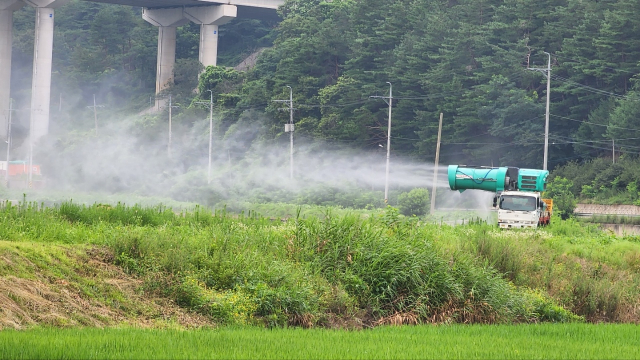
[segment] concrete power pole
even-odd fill
[[[94,119],[95,129],[96,137],[98,133],[97,116],[97,110],[95,94],[93,94],[93,101]]]
[[[547,92],[546,107],[545,130],[545,138],[544,161],[544,165],[543,170],[547,170],[548,158],[548,139],[549,133],[550,99],[550,87],[551,65],[551,58],[549,53],[545,52],[548,56],[547,79]]]
[[[547,91],[546,106],[545,129],[545,140],[544,151],[543,170],[547,170],[548,158],[548,143],[549,127],[550,105],[550,87],[551,65],[551,58],[549,52],[543,52],[548,55],[548,64],[547,68],[527,68],[530,70],[539,71],[543,73],[547,78]]]
[[[370,98],[382,98],[389,105],[388,110],[388,120],[387,143],[386,165],[385,176],[385,192],[384,197],[385,203],[388,203],[389,176],[390,160],[391,131],[392,105],[393,96],[392,95],[392,84],[389,82],[385,82],[390,85],[389,92],[389,97],[377,96],[370,96]]]
[[[211,173],[212,151],[212,142],[213,122],[212,118],[213,108],[213,94],[212,90],[208,90],[210,93],[210,103],[209,108],[210,112],[209,121],[209,138],[208,159],[208,184],[210,184],[211,180]]]
[[[437,177],[439,162],[439,157],[441,138],[441,134],[443,118],[443,113],[440,113],[439,127],[438,131],[437,146],[436,150],[434,172],[432,190],[431,199],[430,214],[433,214],[435,207],[435,197],[436,193]]]
[[[173,109],[172,102],[172,98],[170,94],[169,99],[169,125],[168,144],[168,156],[171,157],[171,151],[172,133],[172,107]]]
[[[289,123],[285,125],[285,132],[290,133],[290,178],[293,179],[294,168],[293,157],[294,147],[293,138],[293,134],[295,129],[293,121],[293,112],[294,108],[293,107],[292,90],[291,86],[286,86],[290,91],[290,96],[289,100],[272,100],[275,102],[281,102],[286,103],[289,105],[288,109],[290,113]],[[283,110],[288,110],[286,109],[280,109]]]
[[[95,132],[96,136],[98,135],[98,131],[97,114],[97,108],[100,107],[104,107],[104,105],[97,105],[96,102],[96,97],[94,93],[93,95],[93,106],[87,106],[87,108],[93,108],[94,116],[94,120]]]
[[[286,86],[289,88],[290,92],[289,106],[290,116],[289,126],[290,140],[290,178],[293,179],[293,152],[294,148],[293,137],[294,132],[293,117],[293,109],[292,90],[291,86]]]
[[[13,99],[10,98],[9,111],[8,117],[7,132],[7,150],[5,178],[5,185],[8,189],[9,187],[9,163],[10,159],[11,139],[11,129],[12,121],[13,103]]]
[[[389,100],[388,105],[389,103],[388,116],[388,123],[387,146],[386,164],[385,187],[385,203],[389,202],[388,201],[389,176],[390,158],[391,133],[391,126],[392,104],[393,99],[392,94],[392,84],[389,82],[386,83],[390,85],[389,92]]]
[[[27,188],[31,188],[32,186],[32,182],[33,158],[34,128],[34,118],[32,115],[30,119],[29,136],[29,148],[28,161],[29,165],[27,181]]]
[[[211,174],[212,152],[212,144],[213,122],[212,118],[213,110],[213,94],[212,90],[207,90],[210,94],[210,102],[195,102],[198,104],[204,104],[208,105],[209,109],[209,141],[208,160],[207,184],[211,184]]]
[[[169,130],[168,149],[168,155],[170,158],[172,154],[171,150],[172,140],[172,109],[175,107],[175,108],[179,108],[179,106],[174,106],[172,104],[172,95],[169,95]]]

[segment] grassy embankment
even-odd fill
[[[20,327],[34,323],[99,326],[133,323],[142,316],[146,323],[164,326],[171,322],[199,325],[206,322],[176,321],[185,315],[160,313],[153,305],[136,305],[134,297],[168,299],[214,324],[253,324],[271,327],[289,325],[357,328],[387,324],[450,323],[512,323],[548,321],[591,321],[638,322],[637,309],[640,297],[640,243],[618,239],[594,228],[573,222],[556,222],[549,228],[536,231],[500,231],[489,225],[477,224],[455,227],[419,223],[416,219],[401,218],[392,208],[365,219],[354,215],[296,218],[281,223],[251,213],[235,217],[223,212],[212,214],[201,209],[176,215],[171,209],[96,205],[88,207],[67,203],[49,209],[25,203],[0,209],[1,256],[7,259],[0,275],[6,284],[30,279],[41,286],[58,287],[57,293],[69,291],[64,282],[71,282],[79,303],[99,304],[117,315],[74,319],[73,311],[61,306],[56,321],[36,320],[30,322],[16,315],[4,327]],[[99,263],[116,265],[140,283],[127,293],[112,282],[104,282],[101,274],[88,265],[95,252],[104,253]],[[27,296],[35,291],[16,293],[9,289],[8,303],[26,315],[39,313]],[[84,272],[91,281],[75,278]],[[71,259],[87,266],[70,265]],[[52,270],[65,265],[67,270]]]
[[[315,329],[266,329],[254,328],[182,331],[176,330],[104,329],[38,329],[24,332],[0,331],[0,358],[16,359],[191,359],[360,359],[520,359],[637,359],[640,355],[640,331],[636,325],[606,324],[595,325],[581,324],[539,324],[522,326],[498,325],[464,326],[458,325],[444,326],[384,327],[362,331],[343,331]]]

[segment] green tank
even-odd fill
[[[521,169],[513,167],[494,167],[472,166],[448,165],[448,178],[450,189],[462,192],[469,189],[475,189],[493,192],[512,191],[518,190],[520,191],[543,192],[546,188],[546,183],[549,172],[547,170]]]

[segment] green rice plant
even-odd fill
[[[318,329],[263,329],[252,327],[239,327],[192,330],[155,330],[127,328],[98,329],[82,328],[66,329],[42,328],[25,331],[0,331],[0,358],[5,359],[249,359],[257,358],[264,359],[559,359],[636,359],[640,356],[639,329],[634,324],[536,324],[532,325],[477,325],[381,327],[363,331],[349,331]]]

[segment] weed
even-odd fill
[[[302,207],[292,212],[292,217],[284,222],[263,217],[253,210],[235,216],[222,209],[212,212],[199,208],[177,214],[164,207],[151,207],[95,204],[91,206],[66,203],[51,207],[24,202],[16,206],[6,204],[0,208],[0,236],[33,252],[26,243],[53,244],[89,244],[108,247],[116,264],[145,281],[142,291],[170,296],[180,304],[219,323],[239,324],[257,323],[269,326],[337,324],[336,317],[343,317],[346,324],[356,316],[364,327],[377,324],[438,322],[489,323],[532,321],[570,321],[574,313],[592,321],[637,321],[630,310],[639,299],[638,255],[640,244],[608,235],[594,226],[586,226],[574,220],[556,221],[546,229],[502,231],[479,221],[455,227],[424,223],[401,215],[392,206],[369,216],[325,211],[321,217],[304,216]],[[47,253],[36,251],[28,256],[38,266],[56,264],[65,269],[58,277],[74,278],[66,256],[58,251]],[[98,283],[85,282],[80,287],[87,297],[100,298],[101,289]],[[132,308],[114,297],[120,308]]]

